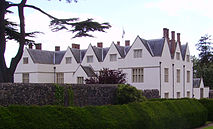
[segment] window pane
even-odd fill
[[[117,54],[110,54],[110,61],[116,61],[117,59]]]
[[[190,80],[190,71],[187,71],[187,81],[189,84]]]
[[[83,84],[84,80],[84,78],[82,77],[77,77],[77,83],[79,84]]]
[[[164,68],[164,82],[168,82],[168,78],[169,76],[168,73],[169,75],[168,69],[169,68]]]
[[[57,83],[64,83],[64,73],[57,73],[56,75],[56,79]]]
[[[29,83],[29,73],[23,73],[22,76],[22,82],[25,83]]]
[[[93,61],[93,56],[87,56],[87,63],[92,63]]]
[[[134,58],[142,58],[142,49],[135,49],[134,52]]]
[[[24,57],[23,60],[23,64],[28,64],[28,57]]]
[[[143,74],[143,68],[133,68],[132,71],[132,82],[139,83],[144,81],[144,74],[143,76],[144,72]]]
[[[180,69],[177,69],[177,83],[180,83]]]
[[[180,60],[180,53],[178,52],[176,52],[176,59],[179,60]]]
[[[73,58],[69,57],[66,57],[66,64],[71,64],[71,59]]]

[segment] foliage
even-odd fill
[[[64,87],[60,86],[59,84],[55,84],[55,95],[56,101],[56,105],[64,105]]]
[[[74,106],[74,93],[71,87],[68,88],[68,92],[69,104],[70,106]]]
[[[213,121],[213,99],[200,99],[199,102],[202,103],[203,106],[207,108],[208,112],[208,121]]]
[[[207,35],[202,36],[199,41],[196,45],[197,49],[198,50],[200,51],[199,56],[199,58],[196,58],[195,55],[192,59],[193,63],[194,75],[195,78],[199,78],[202,77],[204,81],[204,85],[206,86],[210,86],[208,87],[213,88],[213,79],[212,81],[213,75],[213,58],[212,47],[211,36],[206,34]]]
[[[97,75],[94,77],[90,77],[90,78],[85,80],[86,84],[122,84],[126,83],[125,77],[126,77],[125,73],[121,73],[123,72],[119,70],[110,70],[107,68],[103,68],[103,69],[99,71],[99,75],[95,74]]]
[[[138,90],[134,87],[130,85],[126,84],[122,84],[118,85],[118,88],[116,94],[116,104],[127,104],[131,102],[141,102],[146,100],[147,99],[143,96],[142,95],[142,91],[140,90]]]
[[[198,127],[205,123],[207,116],[207,112],[205,108],[196,100],[166,100],[161,102],[159,101],[147,101],[139,103],[133,103],[121,105],[92,106],[84,107],[72,107],[50,106],[16,106],[0,107],[0,129],[13,129],[11,128],[20,129],[188,129]]]
[[[5,0],[1,0],[0,3],[0,82],[13,82],[14,77],[14,73],[19,62],[23,54],[24,45],[34,43],[34,41],[32,40],[26,39],[26,37],[34,37],[37,32],[33,32],[27,33],[25,31],[25,16],[24,9],[26,8],[30,8],[40,12],[40,13],[45,15],[51,19],[50,26],[51,27],[53,32],[56,32],[62,30],[66,30],[73,33],[73,38],[80,37],[92,37],[94,36],[89,33],[96,31],[103,32],[111,27],[109,23],[105,22],[104,23],[100,23],[95,21],[91,18],[86,19],[88,20],[81,21],[77,18],[60,19],[51,15],[44,11],[40,8],[33,5],[29,5],[27,4],[27,0],[22,0],[18,3],[14,3],[10,1]],[[18,52],[14,58],[12,58],[9,68],[6,64],[6,61],[4,56],[6,45],[6,40],[16,40],[19,44]],[[12,22],[5,18],[6,13],[10,12],[12,12],[8,10],[13,7],[17,7],[18,11],[19,21],[20,24],[18,25]],[[66,2],[71,3],[72,1],[77,2],[77,0],[66,0]],[[15,28],[19,25],[19,29]]]
[[[197,50],[201,52],[200,53],[199,55],[201,64],[208,64],[211,60],[212,62],[212,56],[213,58],[212,51],[212,43],[210,37],[211,39],[211,35],[205,34],[207,35],[202,36],[199,41],[196,45],[197,46]]]

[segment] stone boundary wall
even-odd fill
[[[41,84],[33,83],[29,84],[25,83],[0,83],[0,105],[5,106],[7,106],[12,104],[25,105],[55,105],[57,101],[55,93],[56,93],[56,88],[55,84]],[[74,94],[73,97],[73,102],[75,106],[97,105],[103,105],[110,104],[114,103],[114,99],[117,87],[117,85],[110,85],[106,84],[100,85],[92,84],[88,85],[82,84],[60,84],[58,85],[64,88],[64,105],[66,106],[70,106],[69,101],[67,89],[71,87],[72,90]]]
[[[70,89],[72,89],[73,95],[72,101],[73,105],[77,106],[98,105],[102,105],[113,104],[115,100],[116,95],[117,85],[115,84],[62,84],[30,83],[0,83],[0,105],[4,106],[13,105],[56,105],[58,101],[57,96],[56,98],[57,90],[56,85],[63,88],[63,97],[62,95],[63,103],[59,105],[62,105],[67,106],[71,105],[70,103],[70,99],[68,91]],[[142,94],[148,98],[148,99],[153,98],[160,98],[158,90],[145,90]]]

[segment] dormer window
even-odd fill
[[[188,54],[186,57],[187,62],[190,62],[190,56]]]
[[[134,58],[142,58],[142,49],[134,49]]]
[[[66,57],[66,64],[71,64],[72,57]]]
[[[93,63],[93,56],[87,56],[87,63]]]
[[[117,54],[110,54],[110,61],[112,62],[117,61]]]
[[[23,64],[28,64],[28,57],[24,57],[23,60]]]
[[[179,60],[180,60],[180,52],[176,52],[176,59]]]

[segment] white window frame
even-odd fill
[[[23,64],[28,64],[29,63],[28,58],[29,57],[23,57]]]
[[[176,72],[176,82],[179,83],[180,83],[180,80],[181,76],[180,78],[181,72],[180,74],[180,69],[177,69]]]
[[[144,81],[144,68],[132,68],[132,82],[135,83],[143,83]]]
[[[88,57],[87,55],[87,63],[93,63],[93,55],[89,55]]]
[[[187,55],[186,58],[187,62],[190,62],[190,55]]]
[[[187,83],[190,83],[191,78],[190,80],[190,73],[192,72],[188,71],[187,72]]]
[[[25,83],[29,83],[29,73],[22,73],[22,82]]]
[[[164,68],[164,82],[169,82],[169,68]]]
[[[169,92],[165,92],[164,94],[164,98],[168,99],[169,97]]]
[[[179,60],[180,60],[180,52],[176,52],[176,59]]]
[[[180,93],[181,94],[180,92],[176,92],[177,98],[180,98],[181,97]]]
[[[142,58],[142,51],[143,53],[142,49],[134,49],[134,51],[133,55],[134,53],[133,57],[136,58]]]
[[[190,98],[190,91],[187,91],[187,97]]]
[[[84,84],[84,77],[77,77],[77,84]]]
[[[60,72],[61,73],[56,73],[56,83],[61,84],[65,83],[64,82],[64,73]]]
[[[117,60],[117,54],[110,54],[110,62],[118,61]]]
[[[72,62],[72,57],[65,57],[66,63],[67,64],[71,64]]]

